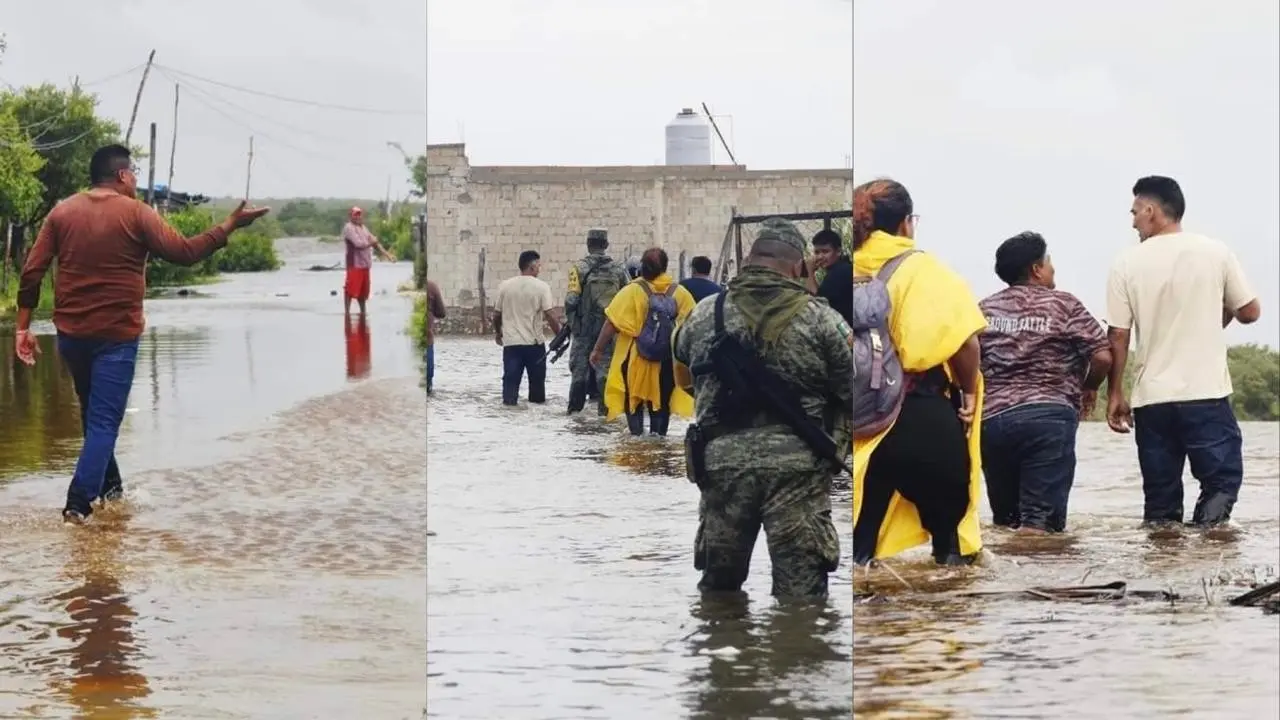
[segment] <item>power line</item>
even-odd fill
[[[346,139],[329,136],[282,122],[227,100],[211,91],[201,88],[197,88],[178,80],[163,69],[156,67],[157,71],[176,84],[189,90],[203,95],[207,98],[245,114],[257,117],[262,120],[300,135],[307,135],[326,142],[344,145],[367,152],[372,152],[373,148],[369,146],[358,145]]]
[[[67,146],[75,143],[92,133],[95,129],[91,128],[74,137],[43,144],[25,142],[17,143],[0,140],[0,147],[16,147],[22,145],[29,145],[31,149],[38,152],[42,152],[60,149]]]
[[[131,74],[139,70],[144,67],[145,63],[140,63],[124,70],[117,72],[101,78],[86,82],[78,83],[82,87],[103,84],[111,81]]]
[[[54,124],[66,118],[69,113],[69,109],[65,108],[60,114],[37,121],[25,126],[20,126],[19,130],[31,137],[31,143],[35,142],[45,135]],[[91,81],[77,83],[72,87],[84,87],[103,84],[130,74],[142,68],[143,64],[138,64],[131,67]],[[17,92],[22,89],[5,83],[12,91]],[[44,131],[36,134],[39,129]]]
[[[347,112],[380,115],[403,116],[426,116],[424,111],[409,111],[350,106],[284,96],[273,93],[251,89],[181,71],[174,68],[157,63],[152,66],[187,78],[215,85],[236,91],[268,98],[283,102]]]
[[[323,155],[312,150],[300,147],[267,134],[224,111],[203,97],[205,91],[185,83],[177,82],[180,86],[192,93],[197,103],[247,130],[253,135],[299,153],[305,155],[328,162],[385,171],[386,166],[363,163]],[[160,69],[163,74],[173,80],[172,76]]]

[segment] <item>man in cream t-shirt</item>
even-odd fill
[[[503,348],[503,405],[513,406],[518,404],[519,389],[523,376],[527,373],[529,384],[528,400],[532,403],[545,403],[546,357],[546,337],[543,330],[544,319],[554,334],[559,332],[560,324],[552,312],[553,300],[550,286],[538,278],[540,271],[540,256],[536,251],[528,250],[521,253],[518,261],[521,274],[503,281],[499,286],[495,300],[494,326],[496,342]]]
[[[1224,329],[1234,319],[1245,325],[1257,321],[1261,308],[1234,253],[1220,241],[1181,230],[1186,201],[1176,180],[1154,175],[1138,180],[1133,189],[1133,223],[1141,243],[1124,251],[1113,264],[1107,284],[1107,318],[1113,363],[1109,375],[1108,425],[1118,433],[1135,432],[1144,493],[1144,523],[1184,522],[1182,470],[1187,461],[1202,490],[1191,517],[1194,525],[1212,525],[1228,522],[1243,480],[1242,436],[1230,403],[1231,387]],[[1135,376],[1131,402],[1125,398],[1122,380],[1133,335]]]

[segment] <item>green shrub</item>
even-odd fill
[[[217,272],[227,273],[250,272],[264,272],[279,269],[282,264],[274,247],[274,242],[270,237],[250,229],[236,232],[232,235],[226,248],[219,251],[208,259],[213,262]]]
[[[19,285],[19,272],[11,267],[4,294],[0,294],[0,319],[9,319],[16,310],[16,302]],[[52,268],[46,274],[42,282],[38,305],[33,314],[37,317],[45,318],[51,314],[54,307],[54,298],[53,283],[56,268]]]
[[[427,309],[425,296],[420,296],[414,299],[413,311],[410,316],[407,330],[415,345],[420,350],[424,350],[426,345],[425,328]]]
[[[378,239],[382,246],[401,260],[409,260],[415,258],[416,248],[413,238],[413,214],[407,207],[403,207],[390,217],[378,217],[371,223],[370,230]]]
[[[256,224],[250,228],[233,233],[227,246],[194,266],[188,267],[179,266],[154,257],[149,260],[147,270],[147,284],[152,287],[195,284],[211,281],[217,274],[225,272],[258,272],[278,269],[281,264],[269,232],[265,232]],[[215,224],[215,218],[210,211],[197,207],[170,214],[166,219],[174,228],[187,238],[205,231]]]

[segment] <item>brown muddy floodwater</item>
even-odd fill
[[[1181,717],[1211,720],[1280,718],[1280,620],[1256,608],[1227,607],[1226,600],[1247,590],[1251,581],[1273,579],[1280,561],[1280,424],[1244,424],[1246,478],[1231,530],[1154,532],[1138,529],[1143,497],[1132,438],[1113,434],[1103,424],[1090,423],[1081,430],[1078,446],[1079,462],[1069,515],[1069,534],[1055,538],[1025,538],[988,530],[988,554],[981,569],[937,570],[917,554],[889,563],[901,579],[884,569],[855,573],[858,592],[880,592],[885,602],[860,604],[854,610],[854,699],[857,718],[1106,718],[1110,720]],[[1174,590],[1181,600],[1088,604],[1017,599],[957,598],[952,592],[1071,585],[1092,584],[1124,580],[1134,589]],[[1199,487],[1188,477],[1188,513]]]
[[[844,563],[832,579],[830,600],[817,605],[779,607],[769,595],[769,570],[763,534],[755,552],[745,600],[700,601],[692,559],[698,492],[684,477],[681,448],[684,426],[673,424],[669,439],[630,439],[621,425],[606,426],[595,415],[566,417],[567,357],[551,366],[546,406],[503,408],[500,403],[500,350],[491,340],[442,338],[436,349],[436,393],[428,402],[429,525],[434,535],[428,538],[428,715],[449,720],[618,720],[778,718],[848,719],[852,711],[852,585],[848,562],[851,513],[848,493],[836,498],[835,518],[842,529]]]
[[[420,358],[403,331],[411,303],[394,290],[412,274],[409,264],[375,265],[367,335],[345,330],[339,302],[340,273],[309,273],[299,268],[341,260],[336,247],[295,240],[280,243],[287,265],[276,273],[229,276],[224,283],[199,288],[213,297],[149,301],[136,378],[118,448],[127,497],[80,528],[61,524],[58,513],[80,443],[75,395],[48,336],[37,368],[14,367],[11,336],[0,337],[0,709],[2,718],[390,718],[420,718],[425,701],[425,405],[419,384]]]

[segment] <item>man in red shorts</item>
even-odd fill
[[[345,261],[346,273],[344,289],[344,302],[345,312],[349,317],[351,301],[356,300],[358,304],[360,315],[364,317],[366,310],[366,303],[370,293],[370,271],[374,248],[388,261],[395,262],[395,258],[382,247],[378,241],[364,225],[364,213],[360,207],[352,207],[349,222],[343,227],[342,236],[346,249]]]

